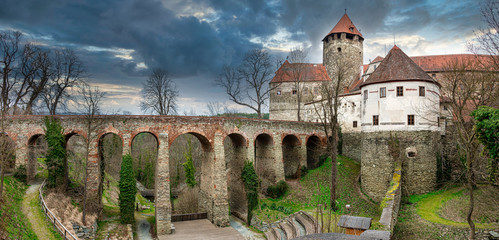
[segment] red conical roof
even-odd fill
[[[360,87],[371,84],[387,82],[398,81],[425,81],[434,83],[440,85],[431,77],[399,48],[395,45],[390,51],[380,64],[376,69],[365,82],[360,85]]]
[[[355,26],[351,20],[346,13],[343,16],[330,32],[327,34],[323,40],[325,39],[330,35],[336,33],[347,33],[357,35],[363,39],[363,37],[362,35]]]

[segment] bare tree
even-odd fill
[[[270,91],[272,90],[269,86],[269,82],[271,81],[274,74],[275,67],[271,57],[268,52],[262,49],[254,49],[247,52],[244,57],[241,65],[237,67],[225,66],[221,74],[216,81],[216,84],[224,89],[230,100],[237,104],[247,107],[253,110],[257,113],[259,118],[262,118],[262,109],[269,96]]]
[[[102,122],[96,117],[101,111],[100,105],[104,97],[104,93],[100,91],[97,87],[92,87],[85,83],[80,86],[79,90],[80,104],[79,103],[80,108],[79,110],[85,117],[85,122],[87,135],[86,148],[86,158],[84,183],[85,187],[84,186],[83,206],[82,221],[85,226],[86,222],[86,214],[88,209],[87,204],[87,192],[88,164],[90,145],[97,137],[97,130],[102,126]]]
[[[178,89],[166,70],[161,68],[154,68],[149,76],[149,77],[143,85],[142,96],[142,100],[140,104],[141,109],[145,112],[149,112],[154,113],[161,115],[167,115],[176,113],[177,109],[177,99],[179,95]]]
[[[43,93],[43,100],[47,109],[51,115],[55,115],[60,108],[64,109],[67,107],[66,103],[71,97],[70,90],[81,82],[85,77],[86,72],[82,63],[78,56],[73,50],[67,49],[57,50],[54,53],[52,72],[48,80],[48,84]]]
[[[339,114],[338,109],[340,105],[342,89],[349,84],[348,72],[353,66],[352,62],[340,57],[336,59],[334,72],[333,76],[330,77],[332,81],[324,81],[320,89],[321,99],[313,104],[314,110],[323,128],[327,141],[326,152],[332,160],[331,191],[330,199],[331,209],[335,210],[337,209],[336,202],[337,197],[336,192],[337,164],[336,158],[337,154],[339,124],[338,123],[338,116]]]
[[[224,113],[224,104],[223,104],[220,102],[215,102],[209,101],[206,105],[206,106],[208,110],[208,114],[211,116],[218,116]]]
[[[289,68],[286,72],[290,77],[294,83],[294,91],[296,91],[297,101],[297,121],[301,121],[301,109],[302,101],[304,86],[303,82],[306,80],[307,72],[308,69],[305,63],[307,60],[308,52],[301,48],[293,48],[290,52],[287,58],[290,63],[292,63],[292,67]]]
[[[481,29],[476,33],[477,39],[476,37],[477,45],[469,44],[470,50],[475,53],[483,52],[489,55],[492,62],[496,69],[499,69],[499,0],[487,0],[482,2],[481,9],[480,8],[483,21],[486,23],[487,27],[485,29]]]
[[[446,71],[442,76],[442,83],[441,93],[448,103],[453,132],[457,135],[455,141],[457,142],[459,155],[465,159],[466,169],[467,188],[469,192],[470,201],[467,216],[467,221],[470,227],[470,239],[475,239],[475,225],[471,218],[474,207],[474,198],[473,189],[476,184],[475,173],[475,166],[479,151],[479,144],[473,128],[474,124],[474,119],[469,116],[471,112],[481,106],[497,106],[499,98],[499,85],[497,79],[498,75],[495,66],[491,60],[488,65],[484,65],[476,58],[471,60],[463,58],[454,62],[450,62]]]
[[[11,105],[11,100],[9,97],[9,93],[12,93],[15,85],[12,81],[14,68],[16,67],[16,61],[19,57],[22,34],[19,32],[6,31],[8,32],[0,32],[0,53],[2,54],[1,58],[2,70],[1,98],[1,103],[5,111],[8,112],[9,108]]]

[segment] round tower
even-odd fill
[[[330,78],[334,81],[338,79],[337,74],[340,73],[347,79],[341,81],[347,85],[359,77],[360,68],[363,64],[363,41],[364,39],[362,35],[355,26],[346,13],[343,16],[335,26],[323,39],[323,64],[325,67]]]

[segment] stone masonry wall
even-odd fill
[[[347,132],[349,133],[344,133],[342,134],[343,140],[343,155],[350,158],[360,162],[362,154],[362,149],[361,145],[362,141],[362,133],[358,132]]]
[[[142,132],[149,132],[158,138],[158,156],[156,166],[155,196],[157,233],[161,235],[171,233],[171,213],[169,159],[169,147],[177,136],[187,133],[193,134],[201,141],[203,148],[203,159],[208,162],[203,163],[200,197],[202,204],[199,208],[207,211],[210,219],[216,226],[227,226],[229,222],[229,200],[227,177],[227,163],[225,159],[224,139],[229,135],[234,134],[245,140],[247,151],[234,151],[234,158],[258,162],[260,157],[254,152],[264,148],[264,158],[268,160],[266,164],[273,176],[273,183],[284,179],[284,172],[282,146],[282,136],[293,135],[302,140],[313,135],[324,138],[319,124],[295,122],[247,119],[234,119],[211,117],[155,116],[97,116],[94,122],[99,124],[97,130],[90,135],[86,132],[84,116],[54,116],[62,122],[66,135],[78,134],[90,140],[87,186],[89,204],[100,205],[99,186],[101,181],[100,172],[100,162],[99,141],[102,136],[109,133],[117,134],[123,140],[123,153],[129,153],[133,137]],[[10,116],[6,122],[6,133],[16,144],[16,165],[23,164],[28,164],[28,142],[31,137],[37,134],[44,134],[43,121],[46,116]],[[262,134],[266,134],[270,139],[267,145],[255,146],[255,139]],[[299,148],[307,148],[303,140]],[[305,155],[300,158],[305,160]],[[300,152],[306,154],[305,150]]]
[[[433,190],[436,185],[436,156],[439,146],[439,132],[422,131],[416,132],[380,132],[364,133],[362,137],[362,146],[361,175],[362,187],[365,192],[376,201],[380,201],[383,197],[391,179],[394,168],[394,163],[389,154],[388,147],[390,134],[400,140],[400,155],[402,160],[403,184],[402,193],[407,195],[425,193]]]

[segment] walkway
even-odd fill
[[[55,236],[55,230],[51,231],[50,226],[46,220],[45,222],[45,216],[41,210],[39,203],[39,191],[40,183],[35,183],[30,186],[27,190],[22,203],[22,210],[25,215],[29,220],[34,231],[39,239],[41,240],[60,239],[60,236]]]
[[[174,222],[175,230],[175,234],[159,236],[159,240],[220,240],[224,239],[231,240],[244,240],[244,238],[238,231],[231,227],[220,228],[215,226],[209,220],[203,219],[205,220],[199,220],[179,222]]]

